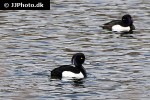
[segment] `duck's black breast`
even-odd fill
[[[113,20],[113,21],[103,24],[102,28],[105,29],[112,30],[112,26],[119,24],[120,25],[121,24],[121,20]]]
[[[135,26],[133,24],[130,26],[131,30],[135,30]]]
[[[77,74],[80,73],[80,70],[77,68],[70,65],[63,65],[59,67],[54,69],[54,70],[51,71],[51,77],[60,78],[62,78],[62,73],[65,71],[69,71]]]

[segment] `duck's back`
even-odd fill
[[[121,23],[121,20],[113,20],[113,21],[106,23],[101,27],[104,29],[112,30],[112,28],[113,26]]]
[[[67,71],[75,73],[80,73],[80,71],[76,68],[70,65],[63,65],[59,67],[54,69],[54,70],[51,71],[51,77],[60,78],[62,78],[62,73],[65,71]]]

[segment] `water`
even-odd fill
[[[43,11],[27,11],[21,10],[11,11],[0,11],[0,99],[3,100],[57,100],[64,99],[66,100],[77,99],[84,100],[82,99],[115,100],[150,100],[150,33],[150,4],[149,0],[83,0],[51,0],[51,10]],[[88,78],[81,80],[52,80],[49,75],[51,70],[63,64],[70,64],[71,56],[77,52],[83,52],[86,56],[86,60],[84,66],[88,73]],[[114,34],[106,30],[103,30],[100,26],[104,23],[117,18],[121,18],[126,13],[132,14],[136,30],[128,36],[121,36],[118,34]]]

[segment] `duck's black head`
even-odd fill
[[[74,54],[71,61],[73,65],[74,64],[75,66],[82,65],[84,63],[85,59],[85,55],[82,53],[77,53],[75,54]]]
[[[133,23],[132,17],[128,14],[127,14],[122,17],[122,21],[125,27],[127,26],[131,26]]]

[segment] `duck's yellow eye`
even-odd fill
[[[83,59],[82,56],[81,59]]]

